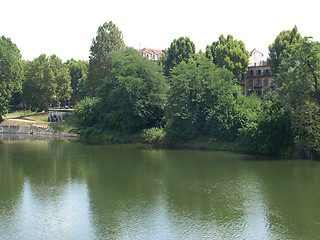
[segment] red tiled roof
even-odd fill
[[[261,53],[262,57],[263,55],[263,54],[255,48],[251,51],[249,51],[249,56],[253,56],[252,55],[254,51]]]
[[[159,55],[160,53],[160,56],[163,52],[163,50],[159,50],[153,49],[146,48],[139,50],[139,53],[145,53],[158,54]]]

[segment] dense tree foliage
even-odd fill
[[[19,50],[16,45],[12,42],[10,38],[7,38],[3,36],[0,39],[0,121],[2,120],[2,116],[5,112],[8,106],[8,103],[14,93],[20,90],[23,77],[23,70],[21,60],[21,55]]]
[[[93,40],[90,48],[89,67],[89,72],[88,79],[85,85],[87,92],[90,96],[94,96],[96,93],[96,89],[100,86],[101,82],[106,76],[106,71],[107,55],[112,51],[118,50],[124,48],[125,46],[122,33],[116,25],[111,21],[110,22],[106,22],[101,26],[99,26],[96,36]]]
[[[297,26],[296,26],[291,30],[287,30],[280,32],[280,33],[276,38],[273,43],[269,45],[269,52],[268,63],[270,67],[273,74],[276,75],[278,72],[279,67],[282,61],[287,58],[290,54],[292,50],[292,46],[299,42],[301,40],[301,36],[299,32]]]
[[[85,91],[84,86],[87,79],[88,73],[88,68],[89,66],[87,62],[79,60],[79,61],[73,59],[66,61],[66,64],[69,70],[71,79],[71,86],[72,90],[71,99],[72,104],[75,104],[85,97]]]
[[[168,77],[169,75],[171,70],[177,65],[182,62],[182,61],[187,62],[194,56],[195,52],[195,44],[191,41],[189,37],[181,37],[178,39],[174,39],[170,46],[166,52],[166,57],[164,63],[164,67],[165,73]]]
[[[320,94],[319,90],[320,66],[320,53],[319,55],[320,45],[318,42],[314,42],[308,38],[304,38],[292,46],[292,49],[287,58],[283,59],[278,69],[278,74],[276,75],[275,82],[280,99],[285,105],[292,117],[292,127],[295,138],[295,149],[298,155],[305,157],[311,157],[320,154],[320,144],[319,140],[320,134]]]
[[[238,142],[241,149],[252,152],[279,154],[288,154],[292,151],[293,145],[292,123],[291,118],[290,112],[287,111],[282,102],[278,99],[276,95],[269,95],[269,96],[261,102],[260,108],[256,108],[256,115],[244,126],[240,130]]]
[[[228,35],[226,39],[222,34],[218,41],[214,41],[212,44],[207,46],[205,54],[207,58],[211,59],[218,67],[227,69],[233,73],[235,78],[240,80],[243,74],[247,72],[249,60],[249,54],[245,47],[245,44],[241,41],[234,39],[232,35]]]
[[[23,98],[26,104],[33,109],[38,110],[47,110],[51,104],[57,105],[63,100],[67,100],[70,96],[72,90],[70,86],[70,74],[68,69],[66,65],[55,55],[47,57],[44,53],[37,58],[32,61],[29,65],[26,71],[26,78],[23,85]]]
[[[188,140],[198,137],[204,136],[211,137],[222,140],[231,140],[236,138],[238,130],[242,125],[245,118],[242,114],[241,106],[244,106],[245,96],[241,94],[240,86],[236,86],[236,80],[231,72],[225,69],[218,68],[208,59],[200,55],[196,60],[187,63],[183,62],[172,70],[172,79],[168,98],[167,117],[169,122],[167,129],[167,137],[172,141]]]
[[[108,56],[107,65],[108,73],[106,78],[102,81],[102,85],[98,90],[98,95],[101,100],[99,103],[100,121],[104,129],[111,130],[115,130],[123,132],[138,132],[145,128],[153,127],[160,122],[164,114],[163,109],[165,85],[164,78],[159,66],[148,60],[141,57],[139,53],[134,49],[130,48],[126,48],[122,50],[111,52]]]
[[[74,110],[74,120],[76,124],[82,127],[92,127],[97,123],[98,119],[98,114],[97,107],[98,99],[94,98],[85,97],[79,104],[77,104]]]

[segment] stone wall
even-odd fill
[[[32,126],[12,126],[8,125],[10,126],[0,126],[0,133],[11,134],[43,134],[41,135],[48,134],[52,134],[53,132],[53,130],[52,129],[48,127]]]

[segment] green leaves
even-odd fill
[[[167,115],[169,124],[166,130],[171,141],[177,141],[191,139],[195,137],[203,136],[212,137],[220,139],[232,139],[236,137],[237,131],[241,124],[240,114],[238,103],[238,99],[241,95],[239,86],[234,85],[236,81],[230,71],[218,68],[209,60],[204,57],[199,57],[198,59],[187,63],[183,62],[172,70],[171,77],[171,84],[168,98]]]
[[[123,39],[123,36],[121,32],[111,20],[110,22],[106,22],[101,26],[99,26],[96,36],[93,40],[90,49],[89,75],[87,80],[85,86],[87,93],[91,96],[95,96],[96,90],[100,85],[102,79],[106,77],[107,74],[106,69],[107,55],[112,51],[118,50],[124,48],[125,46]]]
[[[302,40],[301,36],[298,32],[297,26],[293,26],[295,27],[291,30],[287,30],[280,32],[273,43],[269,45],[269,52],[268,63],[270,66],[272,72],[275,76],[278,73],[279,67],[282,61],[287,58],[291,54],[292,50],[292,46],[293,46],[298,43]]]
[[[10,38],[5,38],[3,35],[0,39],[0,121],[2,120],[2,116],[5,112],[8,106],[8,103],[13,94],[21,89],[22,82],[23,78],[23,71],[20,52],[16,45],[12,42]]]
[[[235,40],[232,35],[228,35],[226,39],[222,34],[217,41],[213,42],[212,44],[207,46],[205,54],[208,59],[212,60],[214,64],[221,68],[225,68],[232,72],[237,79],[240,80],[243,74],[247,71],[249,60],[249,54],[245,47],[244,43],[241,41]]]
[[[85,97],[85,90],[84,86],[87,79],[89,66],[87,62],[79,60],[79,61],[73,59],[66,61],[66,64],[69,70],[71,78],[71,86],[72,90],[71,99],[73,103],[74,104],[81,100],[81,99]]]
[[[164,70],[166,75],[169,76],[171,70],[177,65],[183,61],[187,62],[194,57],[195,51],[195,46],[193,42],[191,41],[189,37],[181,37],[178,39],[174,39],[169,48],[167,51],[167,55],[166,57]]]
[[[99,103],[100,118],[100,123],[105,130],[116,130],[121,132],[134,133],[146,128],[155,127],[161,120],[164,113],[164,95],[166,87],[162,73],[159,67],[151,61],[142,58],[138,52],[131,48],[126,48],[121,50],[112,52],[108,54],[108,58],[106,66],[108,70],[107,77],[102,81],[102,85],[98,90],[98,96],[102,99]]]
[[[59,101],[68,99],[72,90],[70,86],[71,78],[67,66],[55,55],[47,57],[44,53],[37,58],[32,61],[29,65],[26,71],[26,77],[25,81],[23,85],[23,99],[31,108],[39,110],[47,110],[51,104],[59,104]]]

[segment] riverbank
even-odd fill
[[[100,132],[96,129],[93,128],[90,132],[79,129],[76,130],[81,137],[87,141],[92,142],[98,142],[108,144],[147,144],[154,147],[158,148],[171,149],[191,150],[210,151],[222,151],[239,152],[243,152],[238,146],[237,142],[218,141],[212,138],[200,138],[189,140],[172,142],[167,140],[163,129],[159,128],[154,128],[146,130],[141,133],[133,134],[122,134],[118,132]]]
[[[5,134],[23,134],[49,136],[59,137],[74,138],[78,138],[80,137],[77,133],[67,132],[71,129],[67,127],[67,123],[63,122],[57,123],[48,122],[48,112],[32,112],[28,110],[26,111],[19,111],[7,114],[3,119],[5,119],[0,124],[0,133]]]

